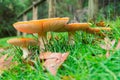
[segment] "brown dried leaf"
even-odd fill
[[[39,58],[42,59],[46,59],[53,53],[49,52],[43,52],[45,53],[40,53],[40,54]]]
[[[9,69],[13,63],[17,63],[16,62],[12,62],[13,56],[11,56],[7,58],[8,54],[6,54],[1,57],[0,58],[0,74],[5,70]]]
[[[55,59],[53,58],[57,59],[55,58],[59,59],[63,56],[62,55],[61,53],[55,53],[47,52],[43,52],[45,53],[41,53],[39,57],[41,59],[46,59],[44,60],[49,59]]]
[[[120,49],[120,38],[118,42],[118,43],[115,49],[117,50]]]
[[[5,50],[2,48],[0,48],[0,53],[4,52]]]
[[[48,59],[44,62],[43,66],[53,75],[57,75],[56,74],[57,71],[55,66],[57,65],[57,60],[55,59]]]
[[[65,54],[57,53],[52,53],[48,52],[44,54],[42,52],[42,55],[40,55],[40,59],[45,59],[45,63],[44,61],[43,65],[52,75],[56,75],[56,73],[58,69],[66,59],[69,54],[70,53],[63,53]],[[43,58],[43,56],[44,56],[44,57]]]
[[[106,53],[106,58],[110,57],[110,52],[108,50]]]
[[[115,43],[115,40],[112,40],[112,41],[108,38],[104,38],[104,44],[100,44],[100,47],[106,50],[111,50],[113,47]]]

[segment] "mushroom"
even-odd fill
[[[47,43],[47,39],[46,36],[47,32],[52,31],[54,31],[64,27],[64,26],[69,20],[69,18],[67,17],[63,17],[65,18],[50,18],[46,19],[34,20],[29,21],[17,22],[12,25],[16,28],[14,29],[18,29],[16,30],[27,33],[38,33],[38,37],[40,49],[42,52],[45,50],[45,45],[43,45]]]
[[[69,39],[69,43],[73,45],[75,42],[74,38],[75,32],[76,31],[83,30],[84,31],[88,29],[89,29],[91,24],[89,23],[69,23],[71,24],[67,24],[66,27],[65,27],[68,32]]]
[[[60,29],[55,31],[56,32],[64,32],[68,31],[69,43],[73,45],[75,42],[74,41],[74,37],[75,31],[80,31],[80,30],[84,31],[88,33],[97,34],[103,35],[103,34],[99,32],[102,30],[109,30],[107,31],[111,30],[111,28],[101,27],[97,28],[99,27],[95,28],[92,28],[90,27],[91,23],[68,23],[70,24],[66,24],[65,27],[64,27]]]
[[[102,30],[109,31],[112,29],[108,27],[96,27],[94,28],[90,28],[87,30],[85,31],[88,33],[101,35],[99,36],[105,36],[105,34],[101,33]]]
[[[23,57],[22,55],[23,59],[27,58],[30,53],[27,48],[29,45],[36,45],[37,43],[34,39],[30,38],[12,38],[14,39],[9,39],[7,42],[7,43],[12,44],[12,45],[21,47],[21,48],[23,52]]]

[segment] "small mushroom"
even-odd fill
[[[95,28],[92,28],[90,27],[91,23],[68,23],[70,24],[66,24],[65,27],[55,31],[56,32],[64,32],[68,31],[69,43],[73,45],[75,43],[74,40],[75,42],[74,37],[75,31],[80,31],[80,30],[84,31],[88,33],[94,34],[98,34],[102,35],[104,34],[100,33],[101,30],[105,30],[110,31],[111,29],[112,28],[101,27],[97,28],[99,27]]]
[[[108,27],[96,27],[94,28],[90,28],[87,30],[86,31],[86,32],[94,34],[99,34],[104,36],[104,34],[100,32],[103,30],[106,31],[110,31],[112,29]]]
[[[39,43],[40,49],[42,52],[43,52],[45,48],[45,45],[43,45],[47,43],[47,37],[46,36],[47,32],[52,31],[54,31],[64,27],[65,23],[66,25],[69,19],[68,17],[63,17],[65,18],[50,18],[46,19],[34,20],[29,21],[17,22],[12,25],[14,26],[16,30],[27,33],[38,33],[38,38],[40,45]]]
[[[7,43],[12,44],[12,45],[21,47],[21,48],[23,52],[23,57],[22,55],[23,59],[27,58],[30,53],[27,47],[31,45],[36,45],[37,43],[34,39],[30,38],[12,38],[14,39],[9,39],[7,42]]]
[[[66,27],[65,27],[68,32],[69,42],[69,43],[73,45],[75,42],[74,38],[75,32],[76,31],[83,30],[84,31],[88,29],[89,29],[91,24],[89,23],[69,23],[71,24],[67,24]]]

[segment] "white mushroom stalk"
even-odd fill
[[[75,32],[68,32],[68,42],[70,45],[74,45],[75,43],[75,37],[74,39]]]
[[[38,39],[41,52],[44,52],[45,50],[45,46],[48,42],[47,41],[47,33],[45,32],[46,33],[42,33],[38,34]]]
[[[20,48],[22,49],[23,53],[22,58],[25,59],[27,58],[30,53],[28,49],[25,47]]]

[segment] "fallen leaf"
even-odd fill
[[[16,62],[12,62],[13,56],[11,56],[7,58],[8,54],[6,54],[1,57],[0,58],[0,74],[5,70],[9,69],[11,66],[13,63],[15,66]]]
[[[45,53],[40,53],[40,54],[39,58],[42,59],[46,59],[53,53],[49,52],[43,52]]]
[[[59,62],[55,59],[48,59],[44,62],[43,66],[53,75],[56,75],[57,70],[56,66],[58,63],[56,62]]]
[[[115,43],[115,40],[112,40],[112,41],[108,38],[104,38],[104,44],[100,44],[100,47],[106,50],[107,51],[105,55],[106,55],[106,57],[107,59],[110,55],[110,50],[112,50]]]
[[[50,59],[55,59],[53,58],[57,59],[55,58],[59,59],[63,56],[62,55],[61,53],[56,53],[58,54],[49,52],[43,52],[45,53],[41,53],[39,57],[41,59],[45,59],[43,60]]]
[[[117,50],[120,49],[120,38],[118,42],[118,43],[115,49]]]
[[[2,48],[0,48],[0,53],[4,52],[5,50]]]
[[[111,50],[113,47],[115,43],[115,40],[112,40],[112,41],[108,38],[104,38],[104,44],[100,44],[100,47],[106,50]]]
[[[67,57],[69,54],[70,53],[66,53],[60,54],[62,53],[55,53],[47,52],[45,53],[41,53],[40,55],[40,59],[44,59],[45,61],[43,64],[43,65],[52,75],[56,75],[58,69],[67,58]]]
[[[110,57],[110,52],[108,50],[106,53],[106,58]]]

